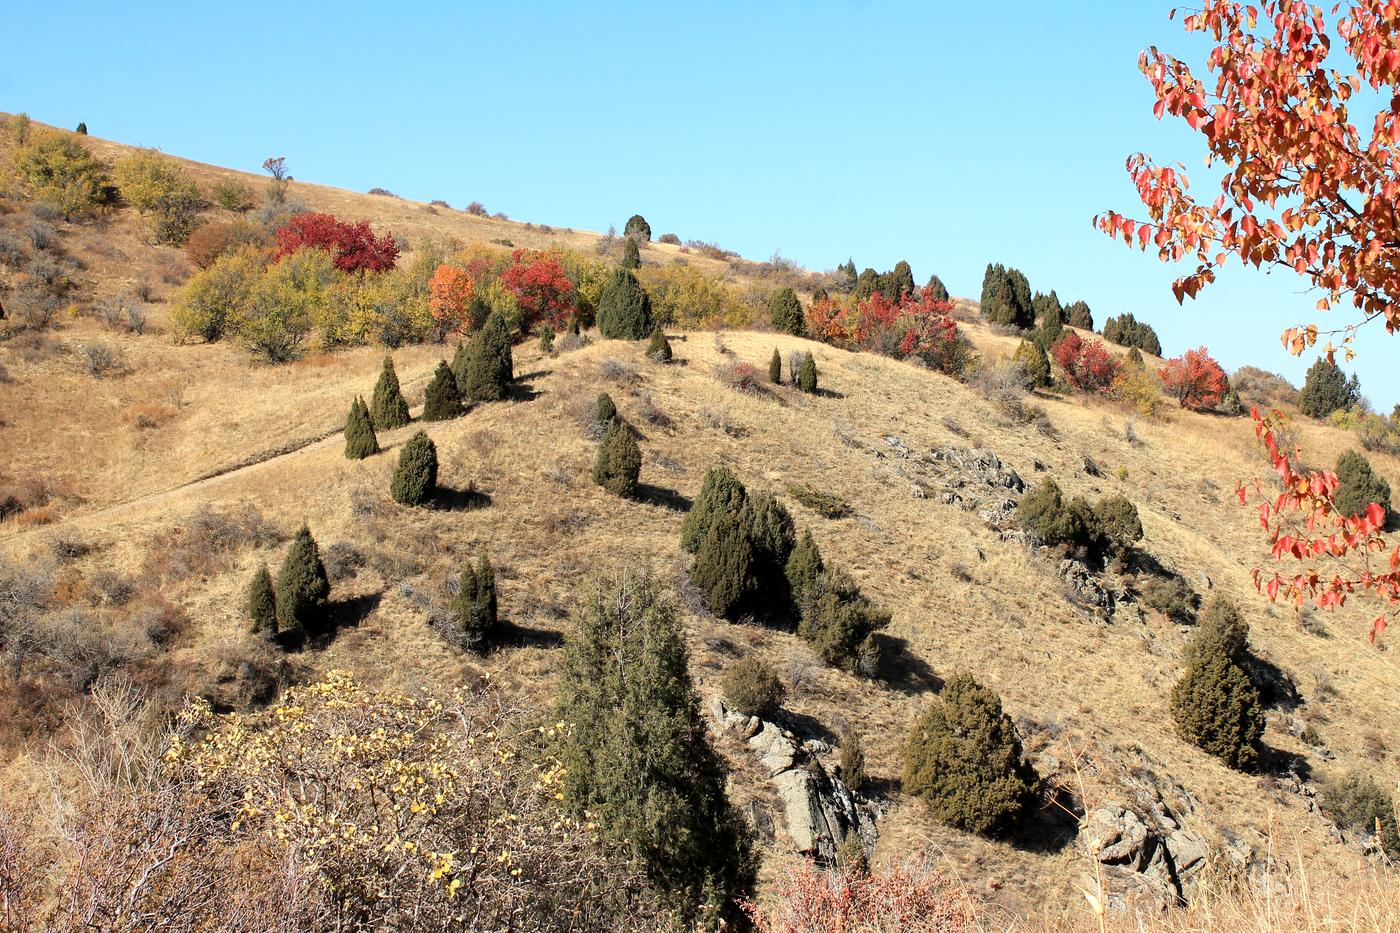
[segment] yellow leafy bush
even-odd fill
[[[651,264],[638,269],[638,276],[651,298],[654,316],[665,325],[685,329],[717,329],[742,327],[752,322],[757,310],[741,291],[724,279],[693,266],[677,264]]]
[[[1162,399],[1158,385],[1152,376],[1146,369],[1132,366],[1123,366],[1119,371],[1108,391],[1109,397],[1130,408],[1143,418],[1150,420],[1155,418],[1161,413]]]

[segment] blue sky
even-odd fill
[[[1318,317],[1299,277],[1232,268],[1202,298],[1178,308],[1168,288],[1176,270],[1099,235],[1089,219],[1107,207],[1141,215],[1122,161],[1134,150],[1185,162],[1203,191],[1202,144],[1187,129],[1152,118],[1150,88],[1135,68],[1138,52],[1152,43],[1196,62],[1203,46],[1166,17],[1174,0],[1045,3],[1007,0],[999,4],[938,3],[610,4],[287,4],[283,5],[8,3],[6,56],[0,62],[0,108],[64,126],[86,120],[93,134],[252,171],[269,155],[284,155],[298,178],[360,190],[380,185],[408,198],[482,203],[522,220],[600,230],[643,212],[656,232],[714,241],[754,259],[781,253],[811,268],[829,268],[847,259],[883,270],[907,258],[920,282],[936,271],[956,294],[977,297],[985,263],[996,260],[1022,268],[1034,288],[1089,302],[1097,321],[1126,310],[1155,325],[1169,354],[1204,343],[1230,369],[1247,363],[1283,373],[1299,384],[1311,358],[1292,359],[1276,340],[1283,327]],[[1382,412],[1400,399],[1400,374],[1386,365],[1387,335],[1371,329],[1354,364],[1366,393]],[[1320,323],[1347,323],[1336,311]]]

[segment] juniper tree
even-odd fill
[[[1094,330],[1094,321],[1090,307],[1082,299],[1074,302],[1065,308],[1065,322],[1070,326],[1080,329],[1090,331]]]
[[[930,277],[926,286],[932,299],[938,301],[948,301],[951,297],[949,292],[946,286],[936,274]]]
[[[625,239],[622,259],[620,264],[622,269],[629,270],[634,270],[640,268],[641,264],[640,252],[637,242],[630,236]]]
[[[1333,503],[1338,513],[1346,517],[1364,514],[1372,503],[1378,504],[1388,512],[1390,507],[1391,491],[1387,481],[1373,472],[1371,465],[1365,457],[1353,450],[1346,450],[1337,461],[1336,473],[1339,484],[1334,494]]]
[[[798,627],[798,635],[808,641],[824,663],[856,673],[874,675],[878,666],[877,644],[872,636],[890,623],[890,614],[871,603],[848,574],[837,568],[827,568],[822,572],[810,597]]]
[[[775,347],[769,363],[769,374],[770,382],[774,384],[782,384],[782,362],[779,350]]]
[[[812,294],[812,301],[815,303],[827,300],[829,296],[827,289],[819,285],[814,288]]]
[[[1097,533],[1111,552],[1121,554],[1125,552],[1144,536],[1138,511],[1131,501],[1124,496],[1115,494],[1104,497],[1095,504],[1093,509]]]
[[[372,423],[377,430],[390,430],[408,424],[410,419],[407,404],[402,394],[399,382],[391,356],[385,355],[381,372],[373,392],[371,414]]]
[[[320,556],[318,546],[307,525],[303,524],[296,534],[280,567],[275,587],[276,624],[279,637],[293,645],[322,628],[326,618],[327,604],[330,588],[328,577]]]
[[[1313,418],[1322,419],[1335,412],[1355,405],[1360,399],[1359,381],[1354,374],[1350,381],[1336,363],[1322,356],[1308,369],[1303,387],[1298,398],[1298,405],[1301,411]]]
[[[804,316],[802,306],[793,289],[785,288],[774,293],[769,300],[769,311],[770,321],[775,330],[785,334],[800,335],[804,332]]]
[[[902,260],[897,262],[893,269],[880,277],[879,290],[886,299],[897,304],[906,295],[913,293],[915,286],[911,268],[907,261]]]
[[[265,561],[254,573],[248,588],[246,600],[246,608],[253,632],[270,639],[276,636],[278,628],[276,612],[276,599],[271,576]]]
[[[539,344],[541,352],[548,354],[553,352],[555,333],[552,326],[545,324],[540,328],[540,339]]]
[[[652,232],[648,222],[640,214],[634,214],[629,218],[624,227],[624,237],[645,242],[650,241]]]
[[[773,668],[760,657],[751,654],[732,664],[725,673],[722,683],[722,694],[728,706],[745,716],[756,716],[762,719],[771,719],[780,709],[786,694],[785,688]]]
[[[673,358],[672,348],[662,327],[658,324],[653,330],[646,351],[646,356],[657,362],[666,363],[670,362]]]
[[[428,502],[435,494],[438,466],[436,446],[424,431],[418,431],[402,448],[397,466],[392,478],[390,491],[393,499],[402,505],[417,506]]]
[[[856,279],[851,292],[852,298],[856,301],[867,299],[879,289],[879,276],[873,268],[866,267]]]
[[[812,352],[808,351],[804,354],[800,368],[795,375],[796,386],[804,393],[816,393],[818,389],[818,372]]]
[[[818,592],[818,585],[825,568],[820,552],[810,532],[805,530],[803,535],[796,543],[785,566],[785,574],[793,600],[800,617],[805,617],[809,612]]]
[[[866,782],[865,755],[860,734],[853,729],[847,728],[840,737],[840,777],[843,784],[852,792],[859,792]]]
[[[1260,694],[1243,665],[1247,657],[1247,626],[1232,603],[1216,595],[1203,610],[1199,619],[1199,630],[1186,652],[1187,667],[1171,693],[1171,712],[1180,736],[1220,759],[1229,766],[1238,770],[1251,770],[1258,762],[1259,744],[1264,728],[1264,714]]]
[[[609,425],[618,419],[618,413],[614,401],[608,393],[604,392],[598,395],[595,405],[594,424]]]
[[[454,353],[449,367],[456,381],[460,398],[467,398],[467,363],[469,355],[468,345],[464,342],[459,342]]]
[[[653,324],[650,298],[633,273],[626,269],[615,269],[603,289],[598,300],[598,326],[602,336],[610,339],[643,340],[651,332]]]
[[[379,447],[368,409],[362,398],[357,397],[352,404],[344,429],[345,447],[345,456],[350,459],[363,459],[379,452]]]
[[[727,466],[716,466],[708,469],[699,492],[682,522],[681,543],[684,550],[693,553],[697,551],[711,527],[720,515],[731,514],[737,517],[741,515],[747,498],[747,492],[744,486]]]
[[[734,621],[749,607],[756,590],[756,581],[752,572],[754,561],[753,548],[741,516],[726,512],[717,516],[700,543],[691,572],[691,579],[714,614]]]
[[[741,513],[741,522],[752,548],[752,561],[751,572],[755,582],[755,592],[760,597],[763,609],[775,615],[786,615],[790,610],[792,601],[784,570],[796,544],[795,524],[787,510],[770,491],[762,490],[749,495]]]
[[[498,611],[494,568],[483,555],[474,569],[468,561],[460,572],[458,592],[452,603],[452,610],[464,642],[469,647],[475,649],[484,644],[498,625]]]
[[[641,465],[641,455],[632,428],[620,419],[615,419],[611,423],[599,447],[593,471],[594,482],[613,494],[626,498],[636,496]]]
[[[1050,385],[1052,372],[1049,358],[1045,349],[1034,341],[1022,341],[1013,358],[1022,368],[1032,388],[1038,388]]]
[[[432,379],[425,390],[425,403],[421,418],[425,421],[438,421],[452,419],[462,414],[461,398],[456,379],[446,361],[440,361]]]
[[[1037,293],[1032,300],[1032,309],[1034,318],[1037,324],[1041,324],[1049,320],[1056,320],[1062,323],[1065,321],[1065,312],[1055,291],[1053,290],[1048,294]]]
[[[984,835],[1001,835],[1013,830],[1031,813],[1037,794],[1040,777],[1023,758],[1021,740],[995,692],[976,683],[969,674],[956,674],[944,686],[940,700],[921,715],[905,743],[903,777],[905,790],[924,801],[938,820],[954,827]]]
[[[493,311],[487,318],[482,328],[473,339],[466,356],[464,395],[473,403],[499,400],[504,397],[510,381],[513,377],[513,362],[509,329],[500,311]]]
[[[715,929],[721,922],[743,928],[747,923],[736,902],[751,895],[758,866],[749,829],[725,795],[726,768],[710,742],[688,668],[688,655],[676,609],[651,575],[626,575],[594,584],[577,610],[566,642],[555,716],[571,725],[560,737],[556,753],[564,769],[565,805],[579,818],[594,822],[605,839],[622,846],[639,859],[689,928]]]

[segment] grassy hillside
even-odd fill
[[[863,730],[875,794],[889,806],[879,825],[881,857],[931,851],[988,902],[1015,914],[1089,921],[1078,886],[1094,868],[1079,846],[996,843],[940,826],[901,791],[899,750],[911,722],[953,672],[969,671],[998,691],[1040,768],[1087,808],[1125,796],[1125,780],[1150,774],[1185,791],[1181,822],[1217,845],[1297,854],[1314,882],[1370,870],[1282,776],[1290,767],[1317,780],[1361,767],[1393,785],[1400,711],[1394,655],[1365,643],[1366,606],[1317,620],[1265,603],[1253,590],[1249,570],[1268,560],[1254,515],[1235,502],[1234,484],[1265,472],[1247,419],[1173,411],[1150,423],[1102,401],[1046,394],[1021,400],[1043,419],[1018,418],[970,385],[904,362],[767,332],[673,332],[675,364],[648,361],[641,345],[605,340],[552,356],[531,342],[516,346],[514,394],[453,421],[403,428],[379,437],[385,452],[363,462],[346,461],[338,432],[352,397],[370,394],[384,350],[370,347],[308,356],[284,367],[257,365],[230,345],[176,345],[165,332],[164,310],[183,272],[177,250],[148,246],[138,218],[123,210],[105,220],[60,228],[64,247],[84,263],[82,302],[140,279],[152,286],[152,324],[143,335],[108,330],[94,316],[66,315],[50,333],[1,341],[4,479],[50,486],[49,503],[0,523],[0,551],[16,566],[42,569],[56,581],[53,612],[76,611],[119,641],[143,624],[148,607],[169,603],[180,624],[134,667],[169,696],[196,691],[237,703],[258,686],[247,670],[280,664],[247,633],[241,594],[256,565],[280,561],[285,542],[304,520],[335,559],[332,594],[343,625],[330,643],[287,658],[296,679],[343,667],[371,685],[442,688],[484,674],[535,699],[548,694],[575,593],[599,567],[650,566],[685,591],[679,524],[708,467],[726,462],[750,488],[772,488],[830,558],[851,570],[865,592],[892,613],[885,663],[874,681],[822,666],[795,634],[726,622],[687,604],[685,622],[698,689],[708,699],[735,657],[758,652],[784,674],[792,727],[818,737]],[[1144,549],[1201,595],[1226,593],[1244,609],[1256,653],[1297,688],[1297,704],[1270,711],[1265,774],[1236,773],[1175,735],[1167,706],[1190,629],[1139,601],[1101,622],[1069,598],[1054,559],[1001,536],[976,515],[944,502],[938,474],[909,456],[950,448],[990,450],[1030,484],[1052,475],[1069,494],[1128,496],[1141,512]],[[543,228],[295,181],[293,192],[309,206],[405,235],[593,248],[599,234]],[[507,646],[481,658],[452,650],[425,623],[442,581],[482,552],[498,565],[502,613],[519,631]],[[589,412],[602,390],[641,432],[643,496],[622,501],[593,486]],[[427,511],[402,508],[387,496],[398,447],[421,426],[435,439],[451,505]],[[777,824],[762,873],[769,882],[793,863],[772,789],[748,748],[726,735],[717,740],[734,769],[734,799]],[[763,368],[773,349],[814,353],[825,392],[810,396],[785,385],[738,392],[716,374],[735,359]],[[5,775],[11,788],[35,787],[49,706],[34,700],[33,724],[16,716]],[[444,347],[412,346],[392,354],[413,410]],[[1297,438],[1313,462],[1330,463],[1353,442],[1347,433],[1299,420]],[[798,482],[837,494],[853,506],[852,516],[831,521],[795,502],[788,489]],[[961,326],[985,361],[1011,355],[1019,341],[967,315]],[[86,370],[79,347],[97,340],[116,349],[122,368],[99,379]],[[643,261],[723,262],[652,243]],[[237,172],[185,162],[202,185]],[[1373,454],[1372,465],[1396,484],[1400,462]],[[1295,736],[1307,724],[1321,736],[1326,754]],[[86,139],[97,154],[114,158],[120,144]]]

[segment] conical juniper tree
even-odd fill
[[[275,590],[276,619],[279,638],[289,645],[299,644],[308,634],[314,634],[323,629],[327,619],[327,601],[330,589],[328,577],[315,540],[312,536],[307,525],[303,524],[294,537],[278,573]]]
[[[715,929],[722,922],[734,928],[748,928],[737,901],[751,897],[758,865],[750,830],[725,795],[726,769],[710,742],[688,669],[688,655],[675,607],[653,576],[627,575],[595,583],[577,610],[567,639],[557,697],[557,718],[565,723],[556,752],[564,768],[565,803],[579,818],[594,821],[605,838],[623,846],[643,862],[651,879],[664,892],[686,928]]]
[[[402,394],[399,382],[391,356],[385,355],[382,370],[374,389],[372,400],[371,419],[375,428],[380,431],[389,430],[408,424],[410,419],[407,403]]]
[[[647,357],[657,362],[668,363],[672,361],[673,357],[672,347],[659,323],[653,330],[646,352]]]
[[[633,498],[637,492],[641,463],[641,455],[632,428],[620,419],[615,419],[611,423],[601,443],[596,457],[593,476],[594,482],[610,492],[624,498]]]
[[[597,321],[600,333],[606,339],[641,340],[649,335],[653,327],[651,303],[649,296],[632,272],[626,269],[615,269],[602,291],[598,303]]]
[[[769,304],[770,322],[776,331],[799,336],[803,334],[805,322],[803,308],[793,289],[785,287],[772,295]]]
[[[741,514],[747,497],[747,490],[729,468],[721,465],[710,468],[707,472],[700,490],[682,523],[682,548],[692,554],[697,551],[713,523],[723,514],[732,514],[737,517]]]
[[[397,466],[392,478],[390,491],[393,499],[402,505],[413,506],[422,505],[430,501],[436,490],[438,465],[435,445],[425,432],[419,430],[402,448]]]
[[[1198,620],[1199,629],[1186,651],[1186,669],[1171,693],[1171,711],[1181,737],[1220,759],[1229,767],[1244,771],[1252,770],[1258,762],[1265,717],[1260,694],[1244,667],[1248,650],[1248,629],[1237,608],[1227,599],[1216,595],[1203,609]]]
[[[812,394],[816,393],[818,389],[818,373],[813,354],[808,350],[803,357],[801,365],[795,376],[795,381],[798,387],[802,392]]]
[[[462,414],[461,398],[456,379],[446,361],[440,361],[432,379],[425,390],[425,402],[422,417],[422,421],[439,421],[452,419]]]
[[[769,363],[769,379],[772,384],[782,384],[782,360],[779,350],[775,347]]]
[[[598,395],[595,405],[594,423],[606,426],[618,419],[618,412],[615,404],[609,393],[603,392]]]
[[[633,270],[640,268],[641,264],[640,252],[636,240],[629,236],[625,238],[624,245],[623,254],[620,265],[622,269]]]
[[[749,495],[741,516],[742,525],[752,547],[751,573],[754,583],[755,609],[774,621],[785,620],[793,614],[793,600],[785,573],[785,569],[796,543],[795,523],[786,509],[771,492],[761,490]]]
[[[379,451],[376,434],[370,419],[369,411],[362,398],[357,397],[352,404],[344,429],[345,447],[345,456],[350,459],[362,459],[371,456]]]
[[[483,555],[474,569],[468,561],[460,574],[458,592],[452,604],[452,609],[465,646],[478,651],[489,639],[498,624],[498,611],[494,568]]]
[[[691,571],[691,579],[715,615],[736,621],[752,607],[757,585],[753,572],[754,550],[741,515],[726,512],[717,516],[700,544]]]
[[[513,374],[513,363],[510,336],[504,317],[497,311],[492,311],[481,330],[475,335],[468,350],[465,365],[464,396],[473,403],[478,403],[503,399]]]
[[[266,563],[262,563],[254,573],[248,588],[246,602],[247,611],[253,632],[269,639],[275,638],[278,630],[276,614],[276,601],[272,579]]]

